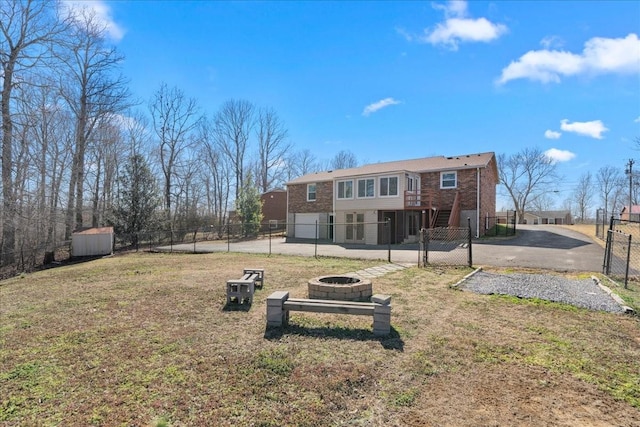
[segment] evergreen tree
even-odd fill
[[[250,172],[245,179],[242,188],[237,197],[236,208],[238,215],[242,218],[244,234],[245,237],[257,235],[260,227],[260,223],[263,217],[262,212],[262,203],[260,198],[260,194],[257,188],[254,184],[252,175]]]
[[[128,236],[130,241],[134,246],[138,244],[138,234],[143,231],[148,231],[153,228],[156,223],[158,209],[160,205],[159,193],[156,180],[143,157],[137,154],[130,157],[119,180],[120,189],[114,212],[114,226],[116,233]]]

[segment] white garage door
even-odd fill
[[[295,238],[303,238],[316,239],[316,223],[319,219],[319,213],[297,213],[295,216]]]

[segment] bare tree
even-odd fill
[[[358,166],[358,162],[355,154],[348,150],[342,150],[337,153],[334,157],[331,162],[331,168],[335,170],[336,169],[343,169],[356,167]]]
[[[591,207],[591,203],[595,192],[593,186],[593,180],[591,172],[587,172],[582,174],[574,191],[573,196],[577,209],[579,218],[582,223],[588,218],[588,211]]]
[[[2,65],[2,88],[0,100],[0,106],[2,125],[2,197],[3,201],[2,218],[2,265],[14,264],[15,256],[15,213],[16,197],[14,183],[15,166],[13,148],[14,141],[12,107],[13,90],[16,86],[16,82],[30,83],[26,75],[46,60],[52,44],[61,32],[65,30],[66,22],[57,20],[55,14],[55,3],[31,0],[7,0],[0,2],[0,61]]]
[[[219,148],[227,157],[235,175],[235,179],[234,196],[237,197],[238,193],[242,186],[244,177],[244,168],[245,157],[249,139],[254,125],[254,106],[249,101],[232,99],[225,102],[214,118],[216,137],[216,143]]]
[[[532,209],[539,212],[551,210],[554,204],[554,200],[550,197],[548,193],[544,192],[535,195],[530,201],[530,205]]]
[[[205,121],[200,128],[199,135],[199,139],[201,142],[201,156],[204,164],[203,171],[203,181],[205,185],[206,198],[207,202],[207,216],[213,219],[213,224],[217,231],[220,238],[223,234],[223,228],[228,210],[231,182],[231,175],[227,157],[220,152],[215,141],[215,125]]]
[[[103,225],[107,214],[113,207],[115,184],[119,162],[119,158],[126,158],[127,154],[119,127],[119,120],[110,120],[105,120],[97,126],[94,135],[95,144],[90,145],[88,153],[92,167],[88,171],[88,178],[92,181],[91,190],[91,209],[92,227]]]
[[[605,210],[605,218],[608,218],[610,214],[614,212],[615,206],[615,192],[619,190],[623,185],[623,178],[619,169],[612,166],[603,166],[597,171],[596,178],[600,199]]]
[[[38,238],[37,244],[51,251],[58,224],[57,216],[60,199],[60,190],[63,181],[68,175],[71,148],[70,121],[68,111],[62,108],[62,102],[57,88],[44,81],[28,87],[23,87],[19,105],[21,110],[20,115],[25,118],[23,126],[28,124],[27,137],[30,146],[29,150],[31,173],[31,179],[36,183],[33,187],[33,191],[36,195],[36,204],[37,214],[34,221],[30,222],[30,227],[35,228]],[[26,227],[19,227],[24,231]]]
[[[164,82],[154,95],[149,105],[153,123],[153,127],[159,142],[159,148],[158,152],[163,178],[163,199],[166,218],[172,225],[172,213],[173,189],[181,163],[187,156],[193,141],[190,136],[197,128],[202,119],[195,99],[185,97],[184,93],[176,87],[169,88]]]
[[[504,154],[498,155],[499,174],[500,182],[505,188],[512,200],[520,222],[524,222],[524,215],[532,196],[554,185],[557,180],[556,165],[554,161],[537,148],[526,148],[515,154],[508,157]]]
[[[59,56],[61,60],[66,66],[61,78],[62,93],[74,115],[75,121],[75,142],[67,206],[66,236],[69,237],[73,229],[83,226],[84,187],[86,167],[85,162],[88,145],[92,140],[93,132],[99,122],[127,108],[129,96],[126,80],[117,72],[124,58],[113,47],[106,44],[106,26],[97,17],[92,9],[83,6],[69,10],[73,21],[71,33]]]
[[[320,170],[320,168],[316,158],[309,149],[304,149],[304,150],[295,152],[287,159],[287,180],[291,180],[297,177]]]
[[[272,108],[264,108],[259,110],[256,127],[258,142],[259,158],[257,182],[259,191],[263,193],[268,191],[273,188],[274,184],[281,182],[284,175],[285,167],[284,168],[286,154],[291,148],[291,144],[286,141],[288,132],[284,124]]]

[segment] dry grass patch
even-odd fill
[[[640,425],[640,326],[636,318],[504,297],[487,297],[449,288],[471,270],[464,268],[405,269],[373,280],[374,292],[392,295],[392,335],[384,338],[373,337],[369,317],[292,312],[290,326],[283,330],[266,330],[265,298],[274,290],[289,290],[294,297],[307,297],[306,281],[312,277],[349,272],[380,264],[376,261],[235,254],[134,254],[51,270],[0,282],[1,321],[0,348],[0,425],[138,425],[142,426],[241,425],[275,426],[380,425]],[[244,267],[265,267],[265,288],[257,291],[250,310],[225,308],[225,280],[238,277]]]

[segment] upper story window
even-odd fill
[[[457,188],[457,172],[453,171],[455,172],[441,172],[440,179],[441,177],[440,181],[441,183],[440,188],[443,189]]]
[[[373,198],[375,195],[374,190],[375,182],[374,178],[369,178],[365,179],[358,179],[358,187],[357,198]]]
[[[417,178],[407,175],[406,178],[406,191],[412,192],[417,190]]]
[[[380,197],[389,196],[398,196],[398,176],[391,176],[389,177],[380,177]]]
[[[315,201],[317,197],[316,190],[316,185],[315,183],[313,184],[308,184],[307,187],[307,201]]]
[[[346,181],[338,181],[337,186],[337,198],[340,199],[349,199],[353,198],[353,182],[352,180],[348,180]]]

